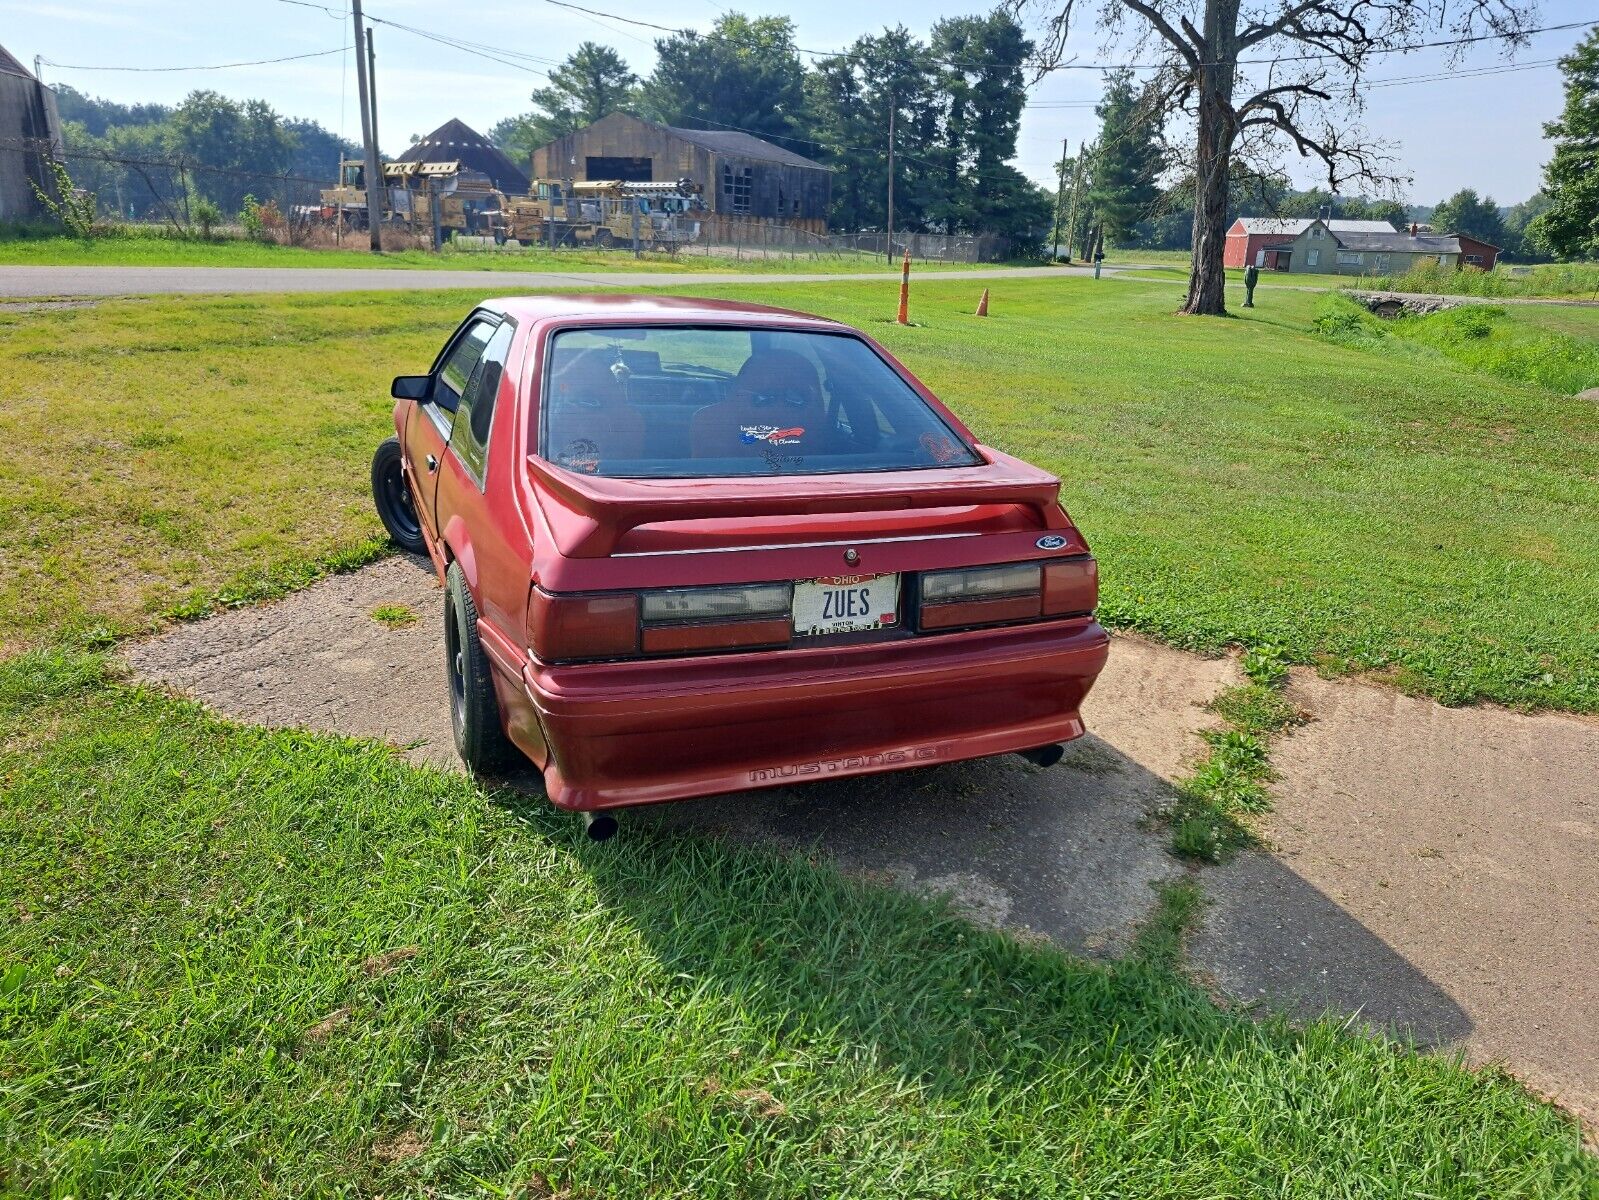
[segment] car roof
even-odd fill
[[[834,330],[849,328],[840,322],[799,311],[737,301],[678,296],[607,293],[575,293],[501,297],[482,301],[479,307],[502,313],[513,318],[531,321],[582,319],[588,317],[612,321],[618,318],[643,320],[667,319],[673,322],[698,319],[721,324],[792,328],[796,323]]]

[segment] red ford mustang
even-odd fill
[[[541,769],[553,803],[589,813],[591,835],[608,837],[616,822],[592,814],[619,807],[1014,752],[1049,765],[1083,729],[1078,708],[1107,658],[1107,636],[1096,623],[1097,565],[1059,502],[1056,478],[984,445],[885,349],[848,326],[793,311],[707,300],[607,295],[518,298],[483,302],[453,334],[428,373],[394,380],[396,436],[379,446],[371,474],[378,511],[397,544],[429,555],[447,587],[445,635],[455,744],[469,768],[493,773],[524,755]]]

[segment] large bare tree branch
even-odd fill
[[[1142,16],[1179,53],[1189,66],[1197,70],[1202,62],[1193,45],[1188,42],[1153,5],[1146,3],[1142,0],[1118,0],[1121,4]]]
[[[1306,82],[1298,82],[1269,87],[1257,93],[1242,104],[1236,107],[1240,118],[1263,107],[1265,103],[1280,95],[1294,95],[1328,101],[1332,98],[1330,94]]]

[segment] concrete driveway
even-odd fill
[[[1277,811],[1263,826],[1273,848],[1197,874],[1212,902],[1188,949],[1192,971],[1232,1000],[1310,1013],[1327,1009],[1507,1068],[1599,1127],[1599,913],[1592,902],[1599,852],[1599,721],[1480,708],[1451,710],[1363,684],[1331,683],[1296,672],[1291,695],[1314,719],[1275,747]],[[903,887],[948,893],[977,921],[1045,935],[1082,954],[1117,954],[1154,905],[1154,885],[1185,872],[1145,817],[1198,750],[1204,703],[1238,677],[1232,661],[1207,659],[1121,636],[1084,713],[1092,735],[1075,744],[1062,764],[1045,772],[1013,757],[684,803],[627,815],[623,826],[703,830],[790,849],[819,848],[845,867]],[[180,626],[127,652],[133,670],[242,720],[386,738],[420,761],[453,768],[441,647],[442,592],[425,563],[397,556],[354,574],[330,578],[280,603]],[[376,605],[407,604],[421,619],[405,629],[387,629],[369,615]]]

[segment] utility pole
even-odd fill
[[[359,103],[365,154],[365,176],[370,246],[372,252],[381,252],[381,190],[383,182],[373,127],[373,111],[371,107],[367,66],[367,43],[365,34],[360,0],[352,0],[352,13]]]
[[[377,88],[375,64],[374,32],[369,26],[366,31],[366,48],[368,68],[368,85],[372,143],[375,147],[380,145],[378,118]]]
[[[1064,214],[1064,198],[1069,140],[1063,137],[1062,154],[1059,167],[1058,183],[1051,251],[1052,256],[1059,256],[1060,252],[1061,225]]]
[[[886,257],[891,264],[894,258],[893,240],[894,218],[895,148],[895,119],[897,107],[897,99],[891,92],[888,128],[888,150],[887,167],[888,171],[887,194],[887,236]]]
[[[1076,237],[1078,205],[1085,167],[1090,147],[1086,144],[1080,148],[1074,179],[1066,230],[1067,248],[1066,258],[1070,259],[1072,247]]]
[[[34,73],[36,80],[42,83],[42,70],[43,60],[41,55],[36,54],[33,59],[34,67]]]

